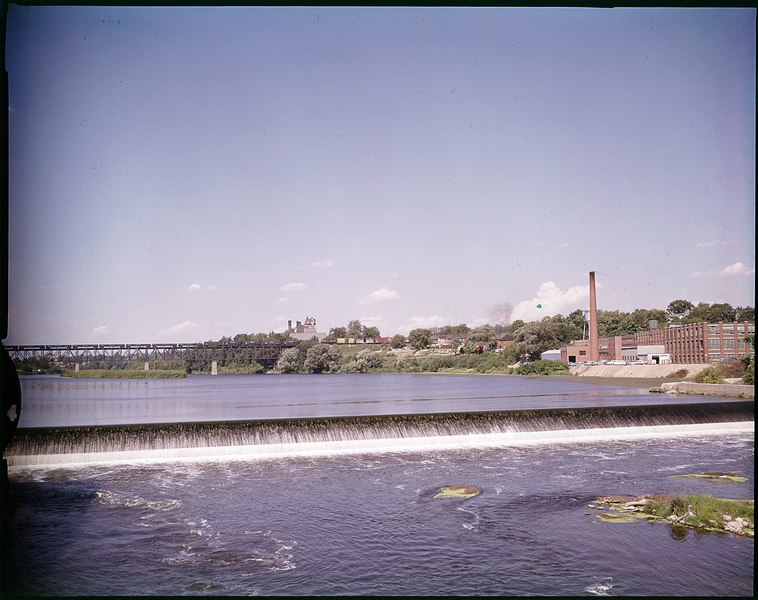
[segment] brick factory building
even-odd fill
[[[745,355],[754,353],[754,349],[747,343],[745,337],[755,334],[755,324],[747,322],[733,323],[698,323],[674,325],[660,329],[653,328],[649,330],[630,335],[602,338],[598,340],[600,361],[646,362],[669,362],[679,364],[719,363],[740,358]],[[561,360],[568,364],[591,362],[589,340],[578,340],[561,349]]]
[[[560,349],[560,360],[567,364],[590,362],[649,363],[669,363],[686,364],[717,363],[738,359],[755,351],[746,340],[747,336],[755,334],[755,324],[749,322],[676,324],[659,330],[655,320],[650,321],[649,330],[630,335],[599,338],[598,329],[598,314],[596,294],[595,273],[589,272],[589,338],[572,342]]]
[[[636,333],[638,345],[663,345],[674,363],[687,363],[691,364],[724,362],[740,358],[755,351],[744,338],[755,333],[755,324],[746,322],[736,323],[698,323],[674,325],[662,329]]]

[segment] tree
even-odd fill
[[[717,303],[710,306],[709,315],[709,322],[733,322],[736,318],[736,311],[729,303]]]
[[[309,373],[334,373],[339,372],[341,356],[339,349],[337,347],[328,345],[315,345],[307,350],[306,357],[302,368]]]
[[[547,321],[529,323],[520,328],[514,338],[519,353],[528,355],[531,360],[539,360],[541,353],[547,350],[556,349],[568,343],[574,339],[575,327],[564,323],[558,323]]]
[[[520,319],[516,319],[511,323],[510,328],[510,333],[513,335],[522,327],[526,324],[525,323],[524,321]]]
[[[347,338],[347,329],[344,327],[336,327],[330,329],[329,334],[323,339],[330,341],[335,341],[342,338]]]
[[[438,334],[441,337],[448,337],[457,335],[461,335],[465,336],[471,331],[469,327],[465,324],[461,324],[457,325],[445,325],[439,329]]]
[[[584,315],[584,311],[581,309],[576,309],[567,315],[566,322],[574,325],[581,332],[583,329],[585,319]]]
[[[358,338],[363,337],[363,326],[359,320],[353,320],[348,323],[346,334],[347,332],[347,337],[354,338]]]
[[[431,334],[430,329],[420,328],[409,331],[408,340],[412,347],[417,350],[427,348],[430,346]]]
[[[679,320],[689,314],[695,306],[691,301],[681,299],[670,302],[666,310],[667,314],[673,319]]]
[[[738,307],[735,309],[736,315],[736,321],[749,322],[755,322],[755,312],[753,307]]]
[[[625,335],[633,332],[634,324],[630,319],[624,320],[628,315],[617,310],[609,311],[599,310],[597,318],[598,322],[598,332],[600,338],[610,337],[618,335]]]
[[[298,368],[299,348],[287,348],[281,355],[278,361],[278,368],[284,373],[294,373],[298,372]]]
[[[380,337],[380,331],[377,327],[373,326],[363,326],[363,332],[361,337],[368,338],[376,338]]]
[[[686,323],[709,322],[733,322],[737,316],[737,311],[730,305],[726,303],[717,303],[711,305],[707,303],[699,303],[686,317],[681,320]]]
[[[489,325],[485,325],[476,328],[471,331],[468,337],[469,342],[488,344],[494,342],[496,338],[495,332],[493,327]]]
[[[634,328],[635,329],[629,333],[635,333],[639,331],[647,330],[649,327],[649,322],[653,320],[657,321],[659,329],[666,326],[668,321],[668,312],[658,309],[635,309],[630,315],[630,320]]]
[[[379,352],[368,349],[359,351],[355,356],[354,359],[342,367],[342,371],[349,373],[365,373],[371,370],[382,366],[382,360]]]
[[[390,344],[392,348],[404,348],[406,344],[406,338],[399,334],[395,334],[391,339]]]

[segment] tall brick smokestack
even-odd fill
[[[599,361],[599,336],[598,329],[597,306],[596,294],[595,275],[594,271],[589,273],[590,314],[590,329],[589,336],[590,346],[589,361]]]

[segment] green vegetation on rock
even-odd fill
[[[624,514],[617,512],[612,513],[601,513],[595,517],[601,521],[612,523],[631,523],[635,522],[640,518],[646,518],[643,516],[638,516],[638,513],[634,513]]]
[[[590,505],[591,508],[610,508],[625,515],[666,523],[678,527],[691,528],[703,531],[728,532],[753,537],[754,533],[754,500],[738,500],[718,498],[703,494],[687,494],[675,497],[660,495],[645,495],[634,498],[620,497],[600,497],[596,500],[603,506]],[[614,518],[615,522],[621,522]]]
[[[693,478],[702,479],[718,483],[743,483],[747,481],[747,477],[740,476],[734,472],[706,472],[704,473],[678,475],[672,475],[671,478]]]
[[[432,499],[453,497],[451,498],[470,498],[479,495],[480,491],[479,489],[471,486],[457,485],[445,486],[441,487],[439,492]]]

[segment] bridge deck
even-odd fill
[[[298,346],[299,340],[259,342],[212,342],[190,343],[123,344],[17,345],[6,346],[11,359],[19,361],[45,360],[62,364],[121,364],[134,360],[144,361],[159,360],[176,365],[184,365],[193,363],[210,364],[213,360],[223,365],[228,362],[247,363],[254,361],[264,364],[272,364],[276,362],[284,350]]]

